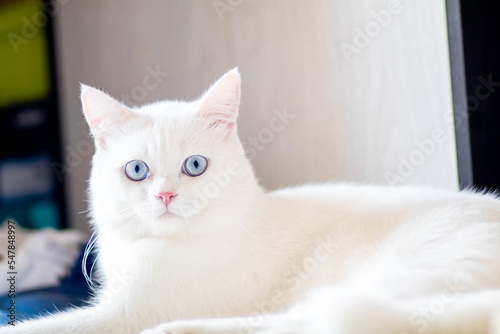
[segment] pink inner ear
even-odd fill
[[[228,72],[213,85],[204,96],[203,96],[199,113],[203,117],[210,118],[214,120],[213,124],[225,123],[226,125],[231,127],[235,125],[238,113],[240,98],[240,89],[241,81],[240,76],[236,69],[235,69]]]

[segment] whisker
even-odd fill
[[[90,276],[87,272],[86,266],[87,264],[88,257],[94,248],[97,240],[96,232],[94,231],[91,236],[85,248],[83,257],[81,267],[84,277],[86,281],[89,286],[93,286],[92,275],[92,269],[90,271]],[[94,265],[96,261],[95,260],[91,268],[93,268]]]

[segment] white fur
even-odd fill
[[[500,202],[494,195],[416,188],[391,188],[345,184],[308,185],[265,193],[258,184],[237,135],[235,122],[239,100],[239,74],[233,69],[221,79],[198,102],[161,102],[132,110],[122,106],[103,93],[89,87],[83,87],[82,98],[86,115],[96,140],[97,149],[93,162],[90,182],[91,216],[98,238],[99,270],[104,287],[98,289],[92,307],[66,312],[11,328],[0,329],[0,333],[136,333],[147,328],[159,326],[143,333],[251,333],[255,332],[312,334],[349,333],[500,333],[500,221]],[[193,153],[209,157],[209,167],[203,175],[193,178],[182,173],[182,162]],[[140,182],[129,181],[123,173],[123,164],[134,159],[144,160],[151,168],[151,176]],[[161,191],[177,191],[165,216],[165,205],[154,195]]]

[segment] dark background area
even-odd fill
[[[500,190],[500,37],[500,1],[461,0],[461,6],[463,49],[467,97],[467,105],[469,125],[472,178],[474,187]]]

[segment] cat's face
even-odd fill
[[[172,235],[182,233],[201,233],[231,226],[231,222],[248,209],[257,188],[253,173],[236,133],[236,119],[238,111],[240,84],[239,74],[234,70],[227,73],[197,102],[161,102],[131,110],[100,91],[89,87],[83,87],[82,100],[85,114],[95,138],[97,150],[94,158],[90,186],[92,207],[98,228],[126,234],[132,237]]]

